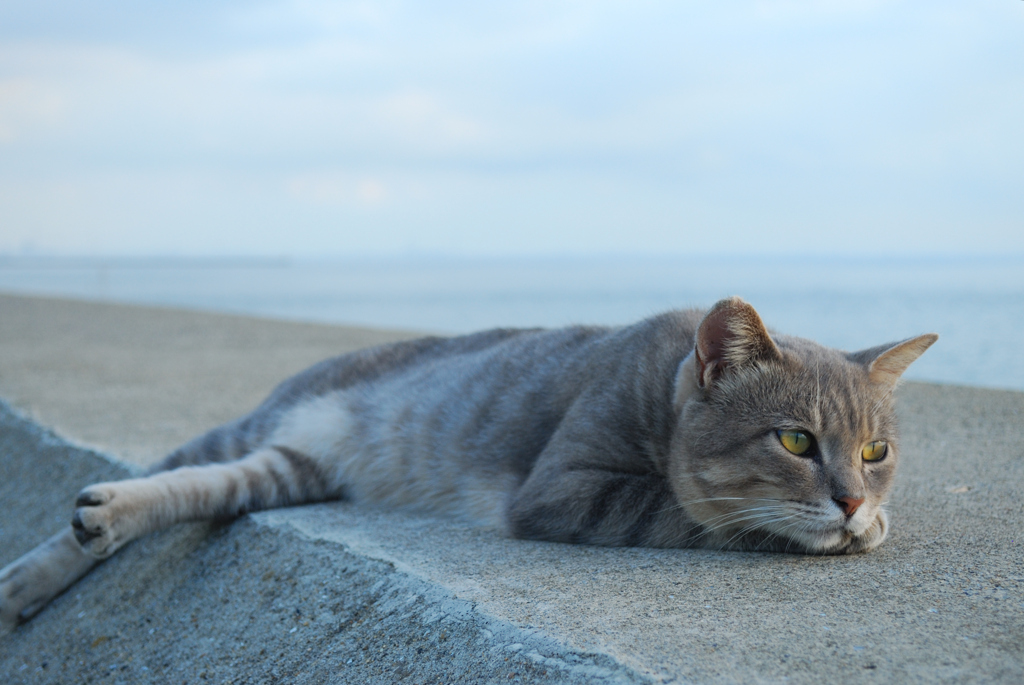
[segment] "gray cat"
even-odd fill
[[[698,547],[821,554],[859,553],[877,547],[888,534],[883,504],[899,460],[892,392],[902,372],[938,338],[931,334],[854,353],[841,352],[798,338],[769,333],[751,305],[732,297],[706,311],[673,311],[624,328],[575,327],[559,330],[497,330],[456,338],[428,338],[382,346],[327,360],[284,382],[251,414],[209,432],[173,452],[146,477],[89,486],[79,494],[70,527],[0,571],[0,618],[8,627],[31,616],[100,561],[136,537],[185,521],[231,518],[254,510],[341,498],[447,514],[498,528],[513,537],[612,546]]]

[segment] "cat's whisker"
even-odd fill
[[[785,550],[788,553],[794,544],[798,544],[796,537],[788,533],[791,529],[798,533],[805,533],[813,529],[810,522],[797,520],[788,525],[786,531],[787,535],[786,536],[788,541]]]
[[[772,511],[785,510],[786,507],[774,506],[772,507],[764,507],[748,508],[722,514],[716,517],[704,521],[705,526],[712,524],[711,529],[717,529],[743,519],[749,515],[763,515],[767,512]]]
[[[680,502],[661,510],[655,513],[663,513],[685,508],[687,505],[721,501],[755,501],[778,502],[788,502],[789,500],[778,498],[769,498],[759,497],[755,498],[747,497],[714,497],[712,498],[707,498],[691,500]]]
[[[760,515],[731,520],[715,526],[705,529],[704,535],[709,535],[725,529],[729,529],[736,525],[744,523],[748,521],[755,521],[755,526],[760,525],[762,521],[766,520],[766,515],[762,514]]]
[[[791,535],[786,535],[787,543],[784,549],[784,552],[789,553],[793,545],[797,542],[795,538]],[[801,529],[797,528],[798,532]]]
[[[759,549],[771,539],[785,538],[787,543],[783,551],[788,553],[794,544],[807,545],[797,538],[804,534],[811,533],[820,536],[822,531],[819,522],[807,519],[798,512],[791,516],[779,518],[769,524],[781,524],[779,528],[772,529],[764,528],[769,537],[759,543],[755,549]]]
[[[763,529],[766,523],[773,523],[777,521],[783,521],[789,518],[793,518],[790,515],[789,517],[775,518],[768,519],[767,521],[760,521],[747,525],[728,539],[723,546],[727,546],[731,544],[733,540],[743,537],[748,533],[754,530]],[[772,531],[765,531],[770,534]]]
[[[796,527],[796,532],[802,534],[813,534],[817,540],[819,547],[812,546],[810,551],[821,552],[824,548],[823,546],[826,539],[824,530],[813,522],[807,521]],[[804,542],[797,540],[795,536],[790,536],[793,541],[807,547],[808,545]]]
[[[781,552],[788,553],[791,547],[798,541],[789,533],[795,529],[807,528],[809,523],[796,516],[778,520],[782,524],[778,529],[770,530],[766,530],[768,536],[759,543],[755,549],[760,549],[767,543],[781,538],[785,540],[786,544]]]
[[[698,537],[702,537],[718,531],[727,528],[750,521],[754,522],[746,525],[741,531],[730,538],[729,542],[738,535],[742,535],[751,530],[762,527],[774,520],[784,520],[797,514],[792,514],[788,517],[780,517],[774,512],[787,511],[786,507],[766,507],[747,509],[717,517],[718,521],[710,526],[705,522],[705,529]]]
[[[767,536],[754,548],[755,551],[760,550],[764,545],[781,537],[782,537],[782,531],[778,531],[766,529]],[[792,540],[787,538],[787,549]],[[786,524],[786,528],[784,530],[789,528],[793,524]],[[786,519],[780,519],[783,521]]]

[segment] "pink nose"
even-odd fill
[[[864,503],[865,499],[864,498],[843,497],[834,499],[848,517],[854,515],[858,508]]]

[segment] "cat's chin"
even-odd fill
[[[853,536],[846,547],[835,552],[843,554],[853,554],[871,551],[882,543],[887,537],[889,527],[886,512],[880,508],[871,523],[863,533]]]
[[[804,543],[810,552],[820,554],[856,554],[871,551],[884,541],[888,533],[888,525],[887,516],[884,510],[879,509],[868,525],[858,532],[846,530],[820,535],[817,545]]]

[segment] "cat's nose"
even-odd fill
[[[845,497],[835,498],[834,500],[840,507],[848,517],[853,515],[864,502],[865,498],[855,498],[847,496]]]

